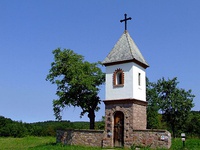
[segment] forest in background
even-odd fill
[[[21,121],[14,121],[9,118],[6,118],[2,116],[0,116],[0,137],[16,137],[37,136],[56,136],[56,130],[73,129],[89,129],[89,122],[80,122],[60,121],[48,121],[42,122],[28,123],[24,123]],[[187,120],[183,125],[183,126],[178,129],[180,133],[185,132],[188,138],[189,137],[200,137],[200,111],[191,111]],[[159,116],[160,120],[160,124],[156,127],[159,129],[166,129],[170,131],[171,132],[166,123],[162,121],[162,115]],[[104,116],[102,120],[102,121],[95,122],[95,129],[98,130],[104,130]],[[148,123],[152,121],[148,120]]]
[[[56,130],[73,129],[89,129],[89,122],[73,122],[62,120],[64,121],[49,121],[30,123],[24,123],[21,121],[14,121],[9,118],[6,118],[2,116],[0,116],[0,137],[16,137],[35,136],[56,136]],[[95,129],[102,130],[104,129],[104,120],[95,123],[96,126]]]

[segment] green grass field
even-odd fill
[[[21,150],[32,149],[36,148],[37,150],[37,147],[42,146],[40,147],[44,146],[44,147],[53,143],[55,143],[55,138],[53,137],[33,137],[17,138],[10,138],[12,137],[5,138],[1,137],[3,138],[0,138],[0,150]]]
[[[171,150],[200,150],[200,139],[197,138],[193,139],[186,139],[185,143],[185,147],[183,147],[183,141],[182,143],[181,139],[177,138],[178,139],[173,139],[172,141],[172,145],[170,149]]]
[[[12,137],[5,138],[1,137],[0,140],[0,150],[101,150],[101,148],[88,147],[76,146],[64,146],[60,144],[56,144],[55,141],[56,140],[55,137],[34,137],[16,138],[10,138]]]
[[[64,146],[60,144],[56,144],[55,141],[55,137],[34,137],[16,138],[10,138],[12,137],[5,138],[1,137],[3,138],[0,138],[0,150],[101,150],[101,148],[92,147],[74,146]],[[170,150],[200,150],[200,139],[187,139],[185,143],[185,147],[183,149],[183,147],[181,139],[174,139],[172,142],[172,148],[171,146]],[[148,148],[141,148],[141,150],[151,150]],[[159,149],[162,150],[164,149]]]

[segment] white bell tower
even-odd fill
[[[104,140],[104,144],[111,147],[117,147],[131,144],[130,141],[132,141],[133,135],[133,130],[145,130],[147,123],[146,108],[147,104],[146,99],[146,76],[145,69],[149,66],[131,37],[130,36],[127,30],[126,23],[127,20],[131,20],[132,19],[127,17],[125,13],[125,19],[119,22],[125,22],[125,30],[120,38],[111,51],[107,56],[103,62],[103,63],[106,68],[106,80],[105,101],[104,99],[105,107],[105,126],[106,136]]]
[[[148,65],[139,50],[127,31],[125,31],[112,50],[102,63],[106,66],[106,97],[105,95],[106,100],[121,99],[135,99],[143,101],[146,101],[146,75],[145,70],[148,66]]]

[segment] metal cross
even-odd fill
[[[120,20],[121,24],[123,22],[125,22],[125,30],[127,30],[127,20],[131,20],[132,18],[131,17],[127,18],[127,14],[124,14],[125,18],[126,19]]]

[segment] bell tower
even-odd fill
[[[146,99],[146,74],[145,69],[149,66],[140,51],[131,37],[128,32],[127,27],[127,21],[132,19],[129,17],[128,19],[125,13],[125,19],[119,21],[121,22],[125,22],[125,30],[113,48],[107,56],[103,62],[103,63],[106,68],[106,84],[105,94],[106,94],[104,102],[105,104],[105,130],[107,134],[104,142],[105,142],[112,147],[120,147],[126,145],[130,139],[131,133],[134,130],[142,130],[146,129],[147,122],[146,119],[146,108],[147,104]]]

